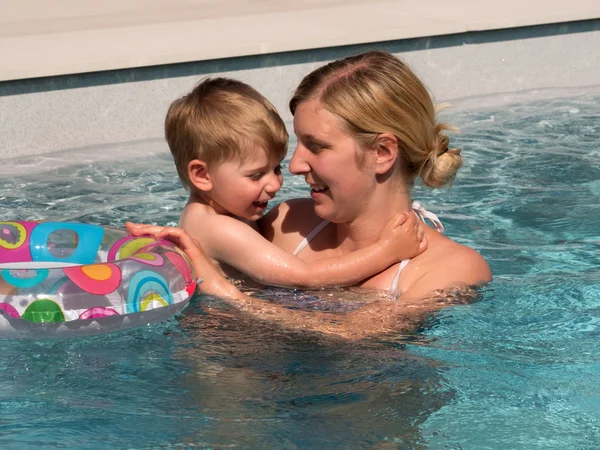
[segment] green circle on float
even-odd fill
[[[46,299],[37,300],[29,305],[21,317],[21,318],[31,322],[40,323],[61,322],[65,322],[64,314],[59,305],[54,301]]]

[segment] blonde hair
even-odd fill
[[[244,162],[254,155],[253,150],[257,145],[263,147],[271,161],[279,161],[284,158],[287,152],[288,135],[284,123],[274,106],[264,97],[249,85],[236,80],[225,78],[207,78],[199,83],[191,92],[171,103],[165,119],[165,136],[173,157],[180,180],[187,189],[193,188],[188,173],[188,165],[191,160],[198,159],[204,161],[208,166],[235,159]]]
[[[371,148],[381,133],[392,133],[398,141],[399,155],[394,172],[402,171],[407,177],[407,182],[412,184],[416,177],[421,177],[425,185],[436,188],[444,185],[453,180],[462,163],[459,148],[449,148],[449,138],[442,131],[456,129],[446,124],[436,122],[436,109],[426,88],[408,66],[391,54],[381,51],[373,51],[332,62],[315,70],[302,80],[290,102],[290,109],[293,115],[300,103],[318,98],[322,106],[341,120],[344,128],[363,148]]]

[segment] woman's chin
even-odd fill
[[[331,207],[331,205],[326,205],[321,203],[315,202],[314,209],[315,212],[318,216],[331,222],[335,222],[335,212]]]

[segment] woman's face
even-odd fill
[[[311,186],[311,196],[315,202],[315,211],[318,215],[335,223],[346,223],[356,219],[365,211],[376,183],[375,174],[369,161],[371,152],[365,151],[362,165],[358,166],[357,155],[363,151],[357,142],[342,128],[340,120],[334,115],[323,108],[317,99],[298,104],[294,117],[294,130],[299,142],[290,163],[290,170],[293,174],[305,176],[305,182]]]

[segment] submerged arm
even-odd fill
[[[415,330],[429,314],[449,306],[473,302],[479,295],[479,287],[489,282],[492,277],[488,264],[479,254],[472,249],[460,246],[443,258],[437,259],[432,269],[419,277],[397,301],[379,300],[354,311],[340,314],[325,312],[291,310],[264,302],[245,296],[234,299],[233,303],[237,304],[240,308],[260,318],[277,322],[284,326],[337,335],[345,338],[356,339],[387,333],[409,332]]]
[[[220,274],[197,241],[196,242],[183,230],[178,228],[160,227],[162,231],[156,235],[168,239],[180,246],[193,263],[194,269],[204,280],[199,286],[202,292],[218,296],[258,318],[275,322],[287,327],[330,334],[352,339],[357,339],[376,334],[414,330],[415,326],[426,314],[456,302],[442,292],[435,292],[443,286],[435,283],[433,275],[426,275],[415,283],[397,302],[387,301],[377,301],[350,313],[341,314],[313,311],[291,310],[282,306],[269,303],[243,294]],[[457,287],[487,282],[492,278],[487,264],[477,253],[462,255],[462,274],[455,272],[448,275],[445,282],[447,290],[457,291]],[[128,225],[129,230],[133,230],[134,226]],[[459,292],[456,298],[463,298]]]
[[[355,338],[381,331],[382,327],[375,322],[365,327],[362,317],[354,317],[349,314],[336,314],[327,312],[292,310],[280,305],[271,304],[246,295],[241,292],[226,279],[218,271],[200,244],[182,229],[169,227],[156,227],[157,232],[150,234],[170,240],[178,245],[185,253],[192,263],[195,271],[203,280],[199,285],[199,289],[204,293],[220,297],[242,310],[260,319],[275,322],[292,329],[301,329],[335,335],[348,338]],[[139,236],[139,230],[143,229],[148,230],[149,227],[137,228],[135,224],[128,224],[127,228],[131,231],[135,231]]]

